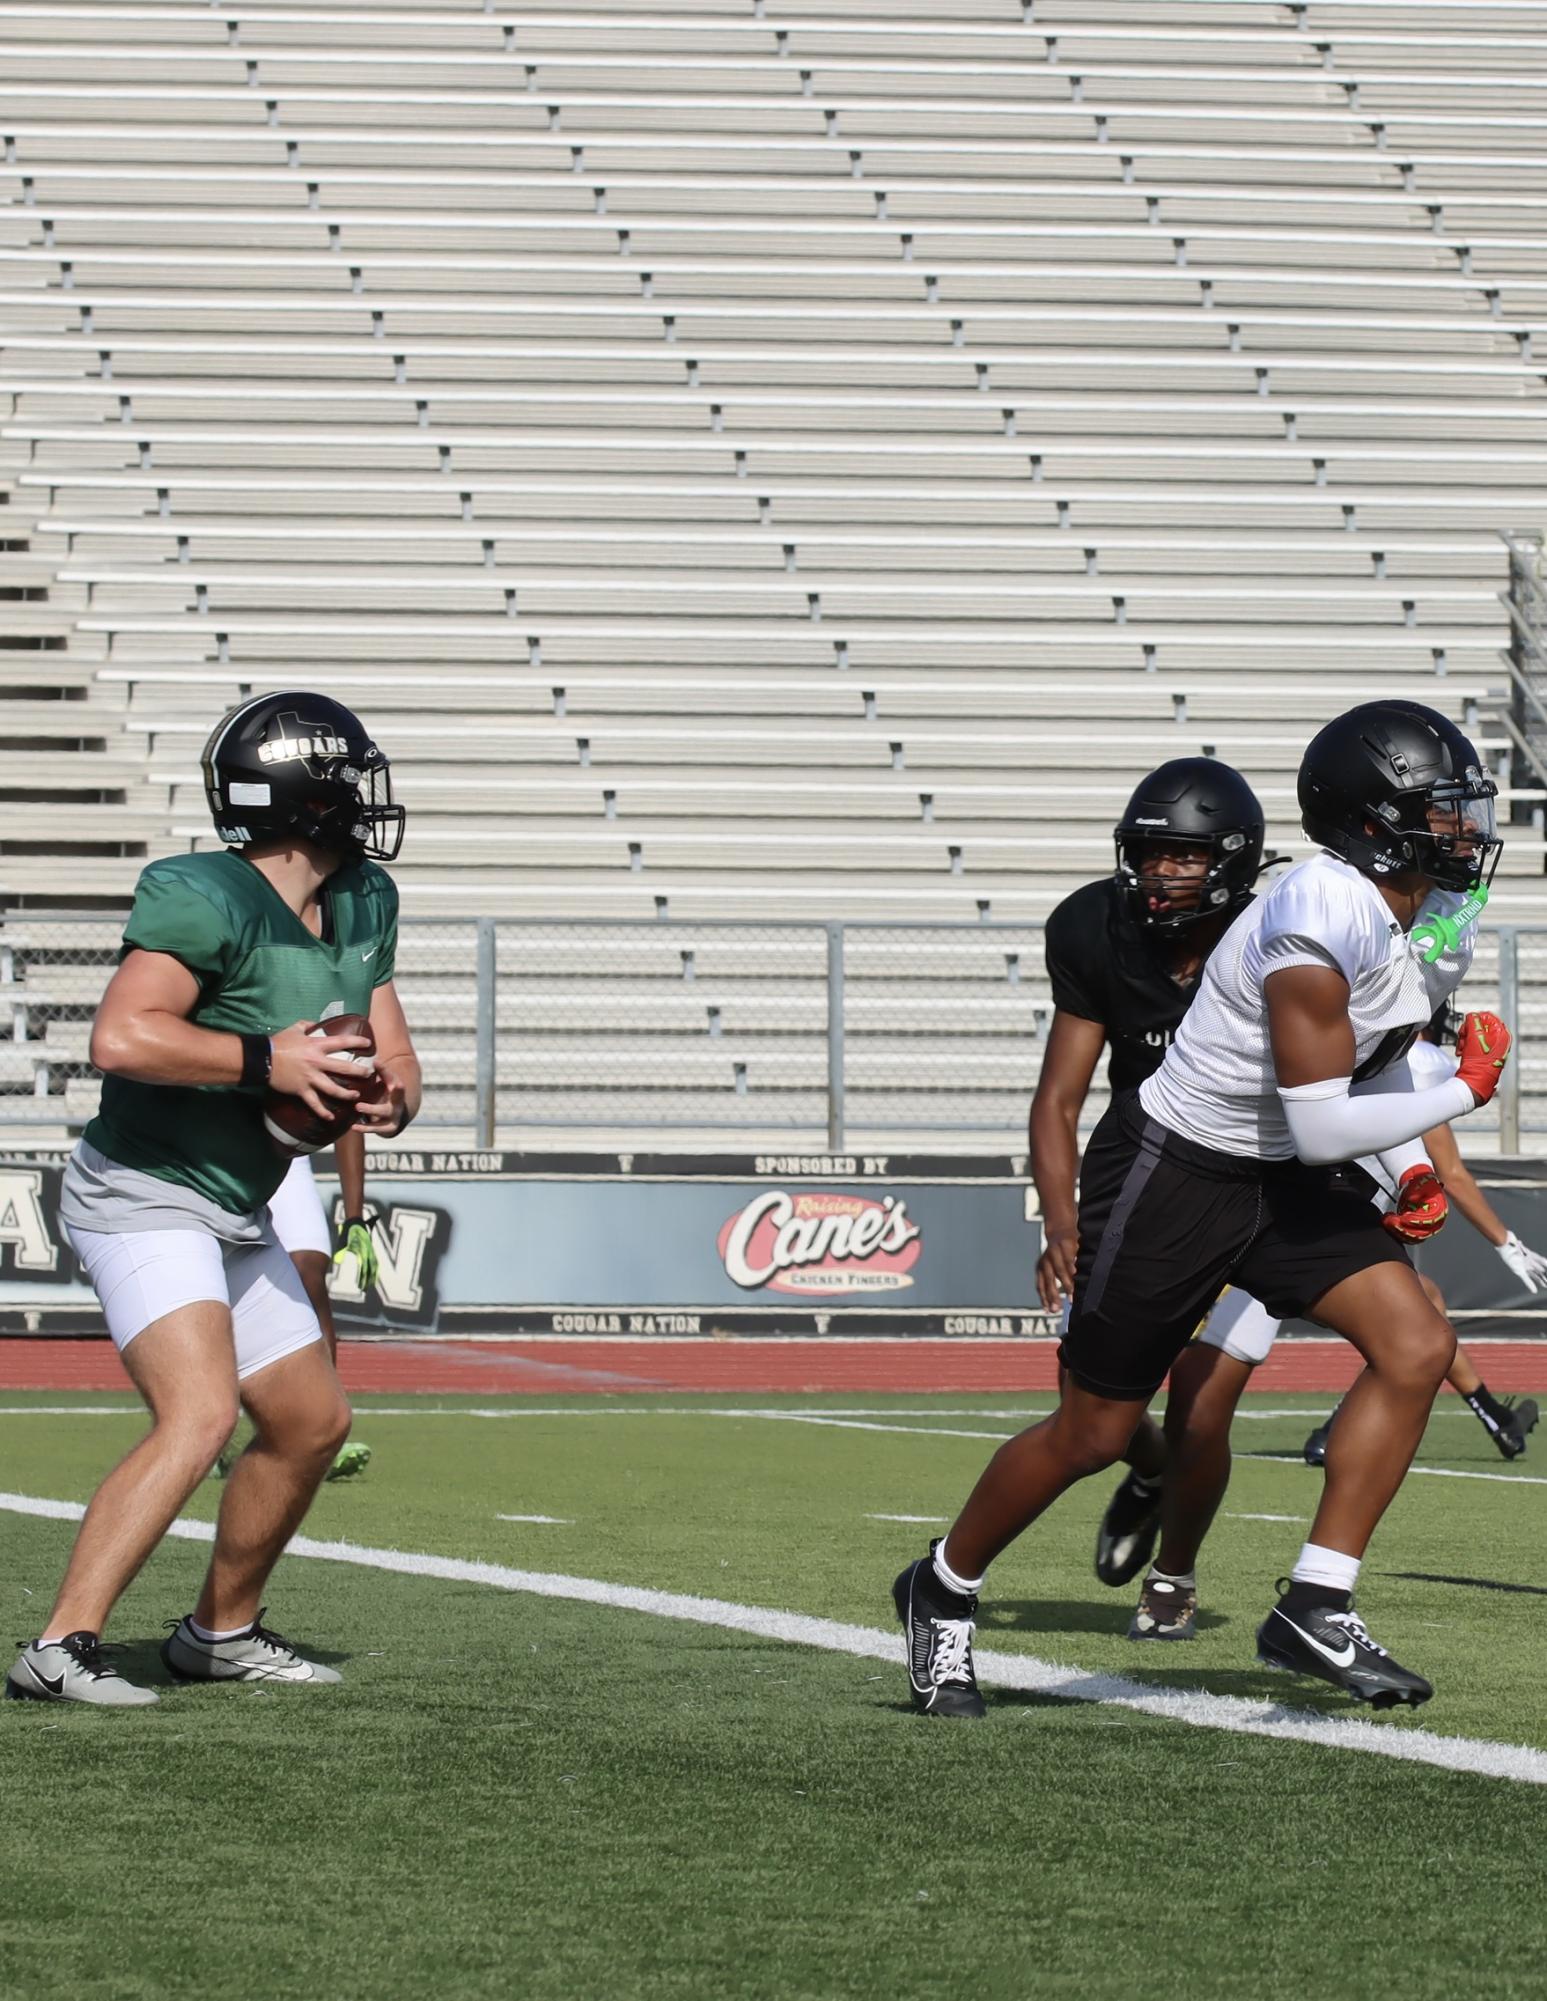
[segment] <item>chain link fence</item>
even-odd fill
[[[425,1069],[424,1124],[479,1144],[617,1146],[927,1150],[934,1144],[1020,1149],[1051,1012],[1039,925],[554,921],[499,922],[489,919],[402,921],[396,979]],[[76,1129],[95,1111],[98,1085],[86,1055],[92,1014],[118,955],[119,919],[23,916],[0,928],[0,1125]],[[1547,926],[1482,929],[1466,1004],[1496,1007],[1517,1030],[1518,1048],[1496,1107],[1466,1127],[1512,1153],[1547,1131]],[[1099,1078],[1084,1119],[1091,1125],[1103,1106]]]

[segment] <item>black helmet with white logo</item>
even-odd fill
[[[1466,734],[1440,712],[1412,700],[1390,699],[1359,705],[1325,725],[1307,748],[1299,772],[1298,797],[1306,833],[1371,877],[1418,874],[1444,888],[1464,892],[1491,878],[1503,842],[1497,837],[1493,803],[1498,789]]]
[[[1229,765],[1202,756],[1170,760],[1148,775],[1136,789],[1114,831],[1118,880],[1133,916],[1148,929],[1173,932],[1206,918],[1235,914],[1248,900],[1263,863],[1265,824],[1263,810],[1247,781]],[[1158,899],[1142,882],[1147,849],[1164,842],[1208,847],[1210,859],[1196,901],[1184,908],[1168,899]]]
[[[218,835],[229,845],[238,846],[291,834],[347,857],[392,861],[401,849],[405,813],[392,799],[389,763],[354,713],[325,695],[283,691],[250,699],[229,712],[213,730],[201,758],[206,796]]]

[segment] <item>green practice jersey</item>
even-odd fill
[[[325,937],[314,936],[257,868],[235,851],[172,857],[149,864],[140,877],[122,945],[175,956],[199,980],[201,992],[190,1018],[199,1027],[271,1035],[298,1022],[340,1013],[369,1013],[373,989],[394,977],[398,895],[389,875],[367,860],[345,865],[324,888]],[[118,1164],[194,1189],[229,1212],[242,1215],[267,1203],[289,1166],[272,1146],[261,1120],[263,1088],[154,1085],[109,1075],[104,1080],[99,1114],[86,1129],[85,1139]]]

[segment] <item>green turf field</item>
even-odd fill
[[[271,1589],[270,1622],[345,1669],[341,1689],[182,1688],[168,1684],[154,1654],[162,1624],[191,1605],[204,1550],[175,1540],[154,1559],[117,1618],[126,1672],[165,1688],[160,1709],[123,1715],[18,1703],[1,1704],[0,1992],[167,1996],[788,1996],[1236,1997],[1268,1984],[1344,1996],[1540,1996],[1547,1939],[1547,1786],[1156,1718],[1129,1708],[993,1690],[986,1724],[951,1727],[910,1713],[901,1665],[614,1606],[337,1561],[287,1558]],[[982,1397],[522,1400],[492,1419],[493,1399],[433,1399],[411,1416],[361,1398],[355,1431],[376,1453],[364,1478],[323,1489],[308,1537],[665,1591],[885,1628],[891,1577],[932,1531],[876,1515],[948,1516],[990,1451],[1021,1411],[1048,1400]],[[1364,1726],[1547,1750],[1541,1638],[1547,1602],[1547,1435],[1511,1468],[1451,1398],[1432,1422],[1420,1464],[1498,1479],[1411,1477],[1375,1544],[1359,1597],[1376,1636],[1438,1684],[1420,1716]],[[1280,1701],[1305,1716],[1350,1716],[1341,1698],[1258,1669],[1251,1635],[1304,1534],[1320,1475],[1250,1454],[1295,1453],[1314,1417],[1276,1414],[1240,1423],[1235,1480],[1200,1573],[1204,1630],[1195,1645],[1141,1648],[1123,1638],[1131,1598],[1094,1582],[1090,1548],[1108,1480],[1072,1495],[997,1568],[979,1632],[982,1647],[1206,1695]],[[78,1502],[143,1422],[121,1398],[0,1395],[0,1489]],[[0,1584],[9,1641],[34,1632],[72,1536],[71,1524],[0,1511]],[[62,1404],[124,1406],[121,1416],[12,1414]],[[1258,1408],[1319,1413],[1330,1400],[1286,1394]],[[207,1484],[186,1514],[211,1518],[221,1490]]]

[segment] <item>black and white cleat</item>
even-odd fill
[[[971,1650],[978,1599],[947,1590],[935,1573],[930,1555],[911,1564],[894,1580],[893,1600],[907,1639],[910,1691],[915,1707],[923,1714],[940,1717],[982,1718],[987,1712],[976,1682]]]
[[[1258,1658],[1269,1667],[1319,1678],[1379,1710],[1404,1705],[1416,1707],[1433,1697],[1433,1686],[1423,1677],[1400,1665],[1373,1639],[1355,1611],[1320,1605],[1287,1612],[1282,1599],[1257,1631]]]
[[[1131,1580],[1150,1560],[1159,1533],[1161,1518],[1161,1483],[1143,1483],[1130,1471],[1114,1494],[1106,1509],[1098,1533],[1095,1569],[1098,1579],[1109,1586],[1122,1586]]]

